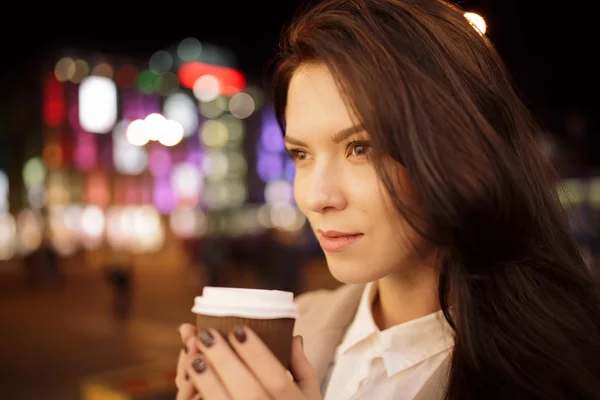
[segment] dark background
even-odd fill
[[[3,84],[18,84],[20,75],[29,68],[35,68],[41,56],[50,54],[57,49],[74,48],[92,49],[105,53],[126,54],[145,56],[189,36],[230,48],[238,56],[240,69],[250,75],[266,80],[265,69],[283,25],[289,21],[300,1],[260,2],[200,1],[196,2],[156,3],[46,3],[12,2],[4,6],[1,33],[3,44]],[[594,163],[599,161],[596,108],[596,93],[598,86],[596,54],[597,21],[593,11],[594,2],[560,2],[513,0],[475,0],[458,3],[465,9],[479,13],[486,19],[488,26],[487,36],[495,43],[529,104],[550,132],[561,137],[577,135],[585,137],[584,156]],[[575,133],[570,128],[573,119],[583,119],[583,132],[580,124],[575,124]]]

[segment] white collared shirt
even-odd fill
[[[398,400],[411,400],[444,359],[450,355],[455,340],[451,328],[445,320],[441,311],[379,331],[372,314],[372,305],[378,290],[376,283],[370,283],[365,288],[356,314],[335,354],[334,363],[325,394],[325,400],[393,399]]]

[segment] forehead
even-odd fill
[[[286,111],[286,126],[287,134],[296,137],[319,133],[332,133],[353,125],[355,120],[352,113],[345,103],[334,79],[328,68],[324,65],[317,64],[302,66],[295,71],[289,84]]]

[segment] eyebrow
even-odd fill
[[[332,135],[330,138],[334,143],[338,144],[342,142],[349,137],[353,135],[361,132],[365,130],[364,126],[360,125],[355,125],[348,128],[343,129]],[[284,141],[289,144],[299,146],[308,147],[307,144],[297,139],[291,137],[285,134]]]

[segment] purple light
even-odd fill
[[[160,97],[154,94],[150,95],[145,95],[133,90],[123,92],[122,97],[122,119],[124,119],[132,121],[136,119],[143,119],[148,115],[152,113],[161,113],[161,106]]]
[[[292,183],[294,181],[295,173],[295,164],[292,160],[288,159],[286,160],[285,169],[285,176],[287,181]]]
[[[173,189],[168,179],[157,179],[155,182],[153,192],[153,200],[154,204],[158,210],[162,214],[168,214],[173,211],[176,205],[176,201]]]
[[[93,170],[97,163],[97,145],[95,135],[79,130],[76,141],[76,146],[74,152],[74,160],[79,169],[86,172]]]
[[[143,96],[139,93],[133,90],[123,91],[122,98],[122,119],[132,121],[136,119],[142,119],[146,116],[143,105]]]
[[[260,143],[264,149],[273,152],[281,152],[285,149],[283,138],[283,136],[275,118],[272,111],[268,108],[267,111],[263,112],[262,125]]]
[[[163,178],[169,175],[172,165],[172,159],[171,155],[168,149],[160,145],[156,145],[150,150],[148,167],[153,176],[159,178]]]
[[[68,119],[71,126],[74,131],[77,131],[81,129],[79,118],[79,111],[78,100],[76,99],[72,101],[71,105],[68,109]]]
[[[153,113],[157,113],[162,115],[161,99],[159,95],[153,94],[143,95],[143,99],[145,115],[146,116]]]
[[[101,147],[100,154],[100,162],[105,169],[110,170],[112,169],[113,165],[113,150],[112,145],[109,141],[105,141],[102,145]]]
[[[284,168],[282,154],[277,154],[265,152],[258,152],[257,168],[257,172],[259,176],[264,182],[268,182],[281,177]]]
[[[187,160],[187,161],[199,166],[202,165],[202,162],[204,158],[204,155],[202,151],[198,148],[196,149],[190,149],[188,153]]]

